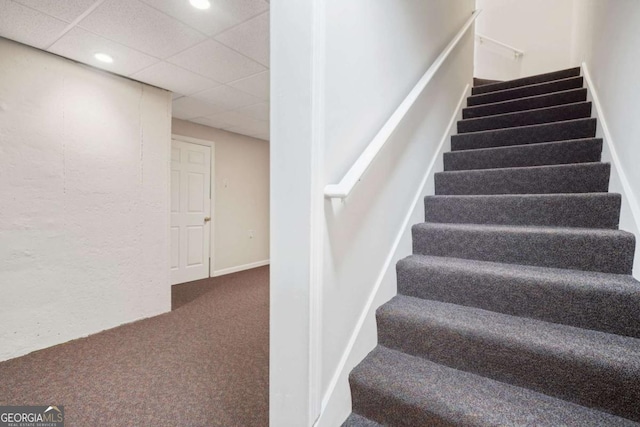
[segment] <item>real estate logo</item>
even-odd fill
[[[64,406],[0,406],[0,427],[64,427]]]

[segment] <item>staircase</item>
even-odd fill
[[[595,138],[596,126],[579,68],[474,87],[451,143],[452,151],[444,154],[444,171],[435,175],[435,196],[425,197],[425,222],[413,227],[413,254],[397,264],[398,295],[377,310],[378,345],[350,374],[353,412],[343,426],[640,426],[640,284],[631,277],[635,244],[634,235],[618,230],[621,196],[607,192],[611,165],[601,162],[602,139]]]

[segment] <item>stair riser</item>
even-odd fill
[[[419,224],[412,228],[414,254],[448,257],[526,265],[620,274],[631,274],[635,247],[633,235],[627,234],[604,237],[585,234],[566,234],[542,232],[508,231],[490,231],[469,229],[461,230],[457,229],[428,227]]]
[[[467,98],[467,106],[469,107],[492,103],[496,103],[521,98],[529,97],[580,88],[583,87],[583,77],[572,78],[545,83],[506,90],[477,95],[473,95]]]
[[[372,420],[377,420],[387,426],[391,425],[401,427],[425,426],[442,427],[456,427],[456,425],[423,408],[418,408],[402,401],[402,399],[394,396],[386,395],[374,389],[370,389],[362,386],[358,382],[350,381],[352,404],[352,408]]]
[[[619,293],[598,289],[585,289],[578,284],[569,285],[561,279],[541,279],[533,274],[516,276],[484,271],[480,274],[470,268],[465,269],[447,268],[412,264],[407,260],[401,260],[397,266],[398,293],[407,296],[468,306],[511,315],[535,319],[632,337],[640,338],[640,319],[637,315],[637,308],[640,303],[640,294],[630,297],[629,293]]]
[[[575,139],[594,138],[596,134],[596,119],[589,119],[581,119],[563,122],[535,125],[525,127],[494,130],[475,133],[471,133],[452,135],[451,140],[451,151],[519,145],[548,142],[572,140]]]
[[[498,103],[466,108],[463,109],[463,119],[469,119],[520,111],[524,111],[580,102],[585,102],[587,99],[587,89],[579,89],[532,97]]]
[[[518,87],[536,84],[579,76],[581,71],[578,67],[570,69],[523,78],[489,85],[485,85],[478,87],[474,87],[471,94],[475,95]]]
[[[528,126],[538,124],[557,122],[591,117],[591,103],[579,103],[552,107],[544,109],[506,114],[496,116],[464,120],[458,122],[457,127],[459,133],[475,132],[488,130],[510,128],[520,126]]]
[[[434,362],[518,386],[525,387],[583,405],[599,408],[635,420],[640,420],[640,405],[629,405],[629,402],[640,402],[640,390],[637,380],[640,373],[631,369],[623,372],[617,372],[598,366],[565,359],[556,354],[540,352],[520,343],[496,341],[494,337],[485,337],[466,333],[464,329],[450,329],[435,322],[418,324],[398,317],[378,315],[378,341],[381,345],[425,358]]]
[[[580,140],[533,144],[499,148],[457,151],[444,153],[444,171],[450,171],[537,166],[597,162],[601,161],[602,145],[602,139],[585,139]]]
[[[455,197],[429,196],[424,198],[425,212],[425,221],[435,223],[457,223],[507,225],[522,225],[617,229],[619,222],[621,200],[619,194],[607,194],[590,195],[542,196],[501,196]]]
[[[602,163],[585,163],[585,164],[513,169],[491,169],[435,173],[435,195],[481,195],[504,194],[541,194],[607,192],[611,165]]]

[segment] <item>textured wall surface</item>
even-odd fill
[[[212,220],[214,224],[214,246],[212,261],[216,272],[261,262],[269,260],[269,142],[245,136],[174,118],[172,128],[173,134],[185,136],[214,142],[215,159],[214,172],[214,192],[215,203],[212,212]],[[249,238],[249,230],[253,230],[253,238]]]
[[[170,96],[168,92],[109,74],[0,38],[0,238],[0,361],[139,319],[170,310],[170,293],[168,259],[168,163],[170,148]]]

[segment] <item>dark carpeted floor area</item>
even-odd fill
[[[126,325],[0,363],[0,405],[64,405],[67,426],[268,426],[269,296],[269,268],[261,268],[177,286],[172,291],[172,312]]]

